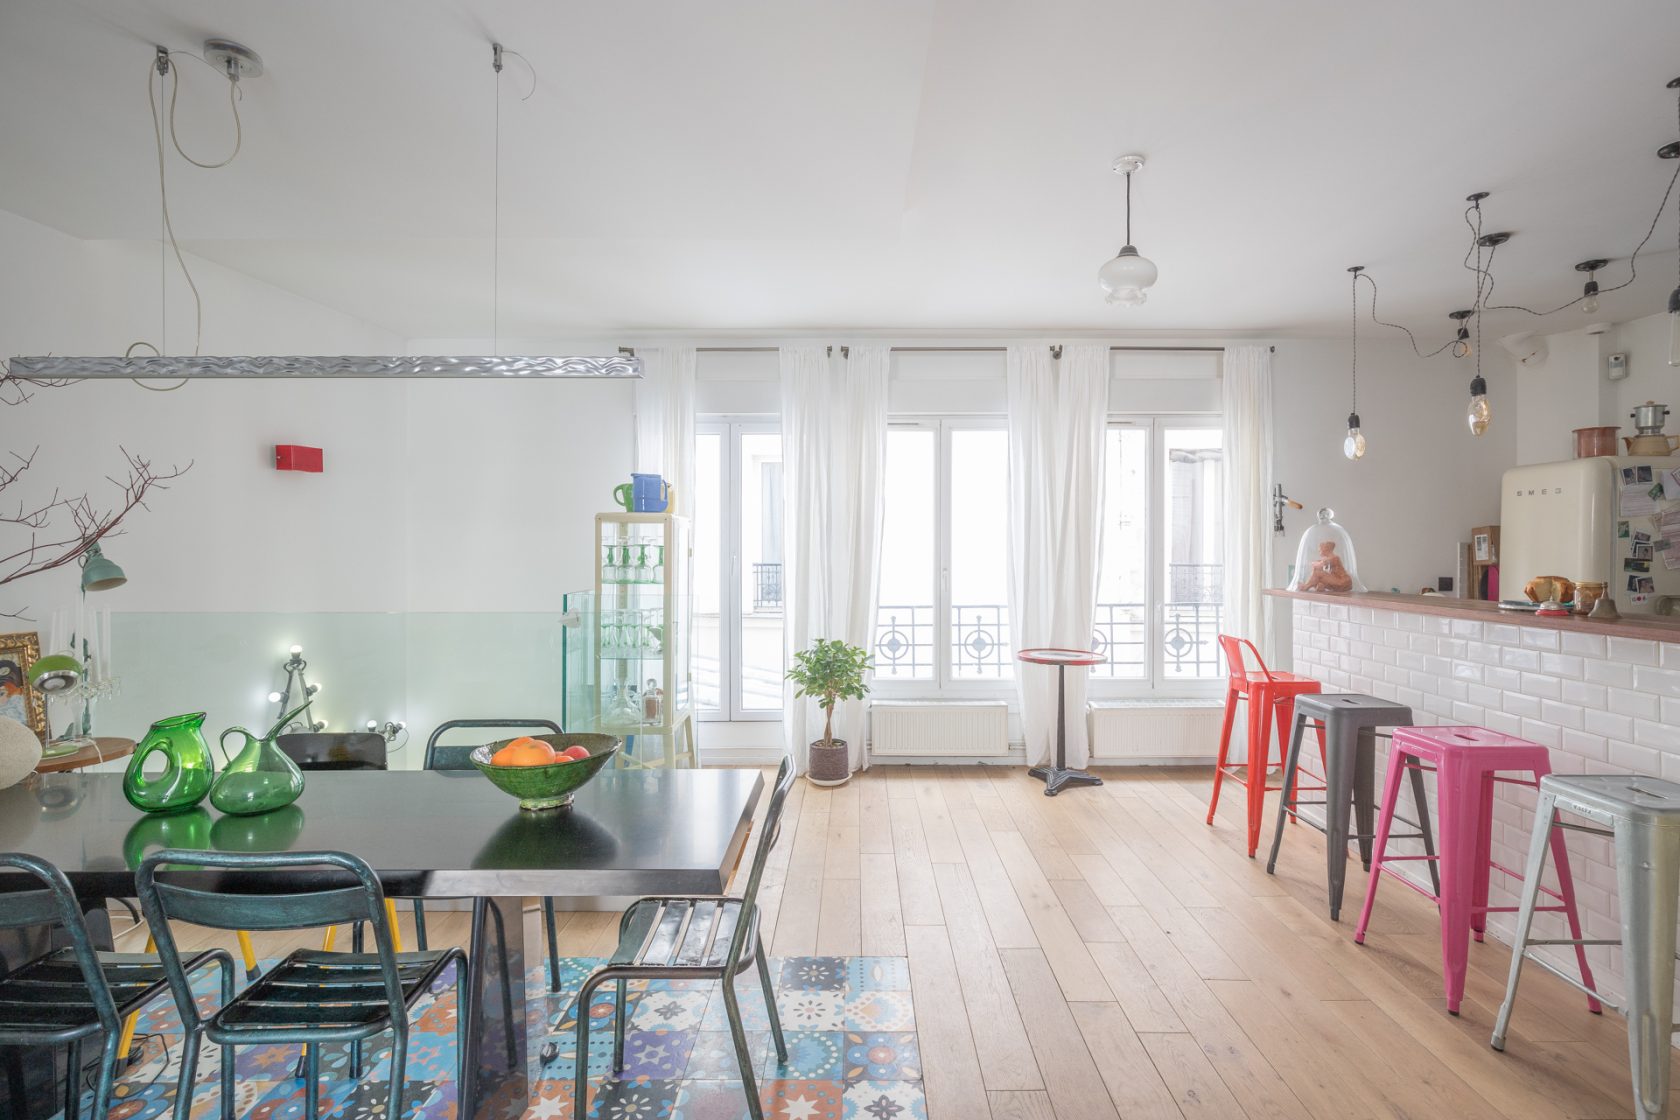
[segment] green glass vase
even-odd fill
[[[277,746],[273,735],[259,738],[241,726],[223,732],[220,741],[225,756],[227,736],[236,734],[244,736],[244,746],[216,778],[209,792],[211,804],[225,815],[243,816],[265,813],[290,805],[299,798],[304,788],[303,775],[297,765]]]
[[[192,808],[200,803],[210,790],[215,774],[213,760],[200,730],[207,714],[199,712],[156,721],[136,748],[124,776],[123,789],[125,796],[134,807],[148,813],[173,813]],[[154,778],[143,773],[146,762],[155,752],[163,755],[166,769]]]

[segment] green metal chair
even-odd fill
[[[445,732],[458,729],[538,730],[557,735],[564,733],[556,722],[544,719],[467,719],[447,721],[439,725],[428,738],[423,765],[426,770],[455,771],[476,769],[469,756],[480,744],[458,745],[441,745],[439,741]],[[553,899],[545,896],[542,900],[544,929],[548,955],[550,992],[560,992],[560,982],[556,916]],[[417,943],[422,950],[428,945],[422,899],[414,899],[413,904]]]
[[[0,867],[22,872],[45,884],[39,888],[0,893],[0,930],[49,925],[63,928],[72,943],[33,960],[0,980],[0,1046],[69,1046],[63,1111],[66,1120],[79,1120],[83,1041],[102,1032],[104,1039],[90,1117],[104,1120],[109,1108],[118,1059],[123,1019],[163,992],[168,982],[165,966],[150,955],[96,951],[73,890],[60,869],[32,855],[0,852]],[[232,956],[223,950],[211,950],[177,963],[183,976],[211,962],[220,966],[223,1001],[233,998],[234,977]],[[231,1117],[231,1096],[223,1116]],[[231,1064],[223,1079],[231,1079]]]
[[[617,949],[608,962],[587,976],[578,994],[574,1107],[580,1116],[587,1113],[589,1009],[595,990],[609,981],[616,983],[613,1072],[622,1072],[628,979],[719,980],[750,1116],[762,1120],[762,1110],[733,978],[756,962],[779,1061],[787,1062],[787,1052],[762,941],[759,937],[756,898],[768,857],[778,838],[785,801],[795,779],[791,757],[782,762],[742,896],[655,896],[638,899],[622,915]]]
[[[372,869],[357,857],[341,852],[240,853],[164,850],[144,859],[137,875],[138,893],[183,1024],[185,1036],[175,1120],[188,1120],[193,1077],[202,1040],[228,1048],[223,1057],[222,1106],[231,1115],[233,1046],[301,1043],[307,1046],[306,1118],[317,1118],[321,1045],[333,1042],[357,1043],[389,1030],[393,1036],[388,1118],[402,1117],[410,1009],[453,962],[458,1008],[464,1009],[468,980],[465,954],[459,948],[398,954],[394,949],[382,888]],[[296,950],[207,1018],[200,1013],[188,984],[169,924],[172,919],[220,929],[288,930],[364,922],[373,933],[374,954]],[[253,893],[265,873],[303,870],[330,885],[296,893],[295,881],[279,880],[275,893]],[[458,1014],[458,1060],[465,1060],[467,1014]],[[231,875],[240,893],[201,889],[201,882],[219,883]],[[457,1068],[457,1088],[464,1084],[464,1068]]]

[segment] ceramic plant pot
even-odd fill
[[[814,784],[824,786],[837,786],[845,784],[851,776],[849,750],[846,741],[835,738],[829,746],[820,741],[811,743],[809,748],[807,780]]]

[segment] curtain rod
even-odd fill
[[[896,353],[1004,353],[1007,348],[1003,346],[892,346],[889,352]],[[1207,352],[1222,353],[1228,348],[1223,346],[1123,346],[1117,345],[1108,347],[1109,352]],[[771,346],[716,346],[696,348],[698,353],[776,353],[779,348]],[[1275,353],[1275,346],[1269,346],[1268,350]],[[850,349],[842,346],[842,353]]]

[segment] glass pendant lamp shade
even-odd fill
[[[1113,171],[1125,177],[1125,243],[1116,256],[1108,261],[1099,269],[1098,280],[1108,303],[1135,307],[1146,302],[1148,289],[1154,285],[1158,276],[1157,267],[1152,261],[1140,255],[1132,242],[1131,219],[1131,179],[1144,165],[1144,156],[1134,154],[1120,156],[1113,165]]]
[[[83,591],[100,591],[113,589],[126,583],[126,575],[118,565],[103,556],[99,543],[93,543],[85,554],[81,578],[81,587]]]
[[[1099,280],[1108,302],[1129,306],[1139,305],[1146,301],[1148,288],[1154,285],[1158,276],[1156,264],[1140,255],[1134,246],[1126,245],[1099,270]]]

